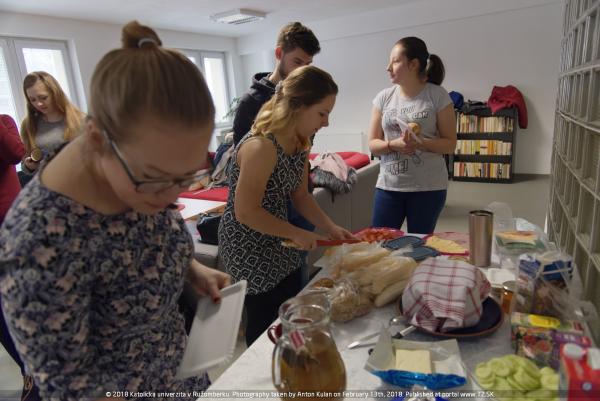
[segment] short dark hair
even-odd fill
[[[308,54],[312,56],[320,52],[320,45],[318,40],[311,30],[299,22],[293,22],[284,26],[280,31],[277,40],[277,46],[282,48],[285,53],[293,50],[296,48],[300,48]]]

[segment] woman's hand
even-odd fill
[[[357,238],[350,232],[342,227],[339,226],[334,224],[327,230],[330,239],[337,239],[341,240],[348,239],[356,240],[359,238]]]
[[[389,146],[392,150],[398,152],[402,154],[411,154],[415,153],[416,149],[416,143],[411,137],[409,131],[404,131],[400,137],[390,141]]]
[[[419,143],[416,138],[416,134],[411,134],[407,129],[403,134],[404,142],[407,146],[415,150],[423,150],[422,142],[421,138]]]
[[[231,283],[231,276],[225,273],[208,267],[201,264],[197,261],[193,260],[189,270],[188,277],[189,281],[197,292],[202,295],[209,295],[215,303],[220,302],[221,296],[220,289],[229,286]]]
[[[317,240],[326,240],[326,238],[321,235],[315,233],[307,230],[299,229],[298,234],[294,236],[291,240],[297,245],[298,249],[309,251],[315,249],[317,246]]]
[[[37,170],[39,166],[40,162],[38,160],[37,162],[33,160],[30,156],[28,156],[23,161],[26,168],[32,172]]]

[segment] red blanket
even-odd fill
[[[185,198],[199,199],[226,202],[227,200],[229,189],[226,187],[219,187],[221,188],[206,189],[202,189],[194,191],[183,192],[178,196]],[[356,169],[362,168],[370,163],[369,155],[357,152],[337,152],[342,158],[346,164]],[[310,154],[309,158],[313,159],[318,155],[316,154]]]

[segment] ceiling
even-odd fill
[[[117,24],[122,24],[134,19],[154,28],[236,37],[254,34],[263,30],[277,28],[288,22],[298,20],[308,25],[312,22],[343,16],[351,15],[398,6],[419,0],[126,0],[18,0],[0,0],[0,11],[31,14]],[[210,15],[237,8],[247,8],[267,13],[267,18],[261,21],[240,25],[227,25],[209,20]]]

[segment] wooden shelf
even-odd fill
[[[513,178],[512,177],[507,179],[494,178],[474,177],[464,177],[454,176],[452,179],[455,181],[473,182],[490,183],[511,183]]]
[[[460,124],[464,120],[458,120],[460,115],[484,117],[505,117],[512,120],[511,124],[504,122],[504,129],[511,129],[511,131],[495,132],[457,132],[457,139],[461,141],[498,141],[512,144],[508,147],[502,149],[510,148],[511,155],[500,155],[492,154],[488,155],[478,154],[456,154],[450,155],[449,168],[451,169],[452,179],[458,181],[493,183],[511,183],[514,172],[514,157],[516,150],[516,133],[518,121],[518,112],[516,108],[512,108],[502,109],[493,114],[490,109],[485,109],[477,110],[467,113],[457,113],[457,128],[464,126]],[[455,176],[454,163],[484,163],[509,165],[510,170],[510,178],[463,177],[461,176]],[[486,125],[487,121],[482,123],[479,119],[470,119],[473,123],[468,126],[488,128],[502,126],[491,123],[495,125]],[[479,144],[467,144],[463,143],[460,149],[467,150],[479,149]],[[490,165],[490,170],[494,169]]]
[[[495,163],[512,164],[512,155],[482,155],[460,154],[454,154],[454,161],[461,162],[468,162],[491,163]]]
[[[513,134],[508,132],[489,133],[485,132],[479,132],[477,133],[457,133],[457,139],[462,140],[495,140],[509,142],[513,142]]]

